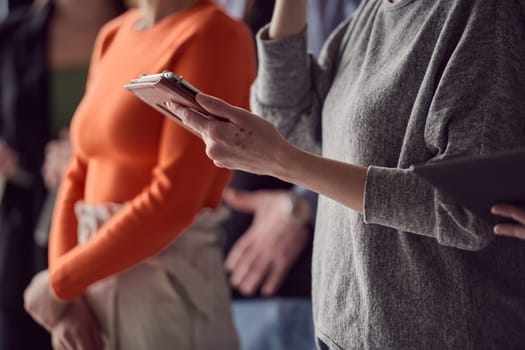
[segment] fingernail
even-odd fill
[[[494,235],[495,234],[501,234],[501,227],[499,225],[495,225],[493,228]]]

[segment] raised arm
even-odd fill
[[[305,30],[306,22],[307,0],[277,0],[275,4],[274,10],[269,30],[269,39],[280,39],[295,35]]]
[[[321,135],[321,113],[324,100],[332,83],[340,56],[340,46],[349,25],[350,19],[341,24],[334,32],[328,40],[318,60],[314,56],[307,53],[307,48],[304,13],[306,9],[305,1],[283,1],[277,2],[273,18],[269,28],[265,27],[258,33],[257,44],[259,59],[259,67],[256,81],[252,88],[251,105],[253,111],[271,121],[275,124],[281,134],[293,143],[306,150],[316,153],[320,153]]]

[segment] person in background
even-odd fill
[[[33,236],[45,197],[46,191],[41,173],[46,143],[59,135],[61,129],[66,128],[83,93],[89,60],[96,35],[103,24],[124,11],[124,5],[119,1],[100,1],[57,0],[53,1],[36,1],[24,6],[19,4],[11,9],[9,16],[0,25],[0,68],[3,81],[0,97],[0,172],[4,186],[0,212],[0,306],[0,350],[45,349],[51,343],[44,330],[34,323],[23,309],[23,292],[34,273],[47,267],[47,227],[44,240],[36,247]]]
[[[176,122],[150,107],[122,87],[140,75],[169,70],[181,75],[199,89],[219,95],[227,100],[247,107],[250,87],[255,75],[255,53],[251,34],[245,25],[229,17],[210,0],[142,0],[137,9],[130,10],[104,26],[97,38],[91,62],[86,92],[74,116],[71,127],[73,155],[61,184],[53,217],[49,249],[50,268],[35,277],[25,293],[26,310],[51,332],[54,346],[60,349],[78,348],[97,349],[104,345],[109,349],[236,349],[238,342],[231,317],[231,305],[222,262],[220,222],[225,218],[219,207],[223,189],[230,179],[230,172],[216,167],[204,153],[204,145],[199,138]]]
[[[258,35],[259,71],[252,93],[252,109],[277,124],[205,94],[197,94],[197,100],[209,113],[229,118],[230,124],[211,121],[182,106],[173,104],[172,111],[203,137],[208,153],[218,166],[278,177],[320,193],[313,258],[313,293],[316,334],[321,349],[518,349],[525,343],[525,242],[493,235],[491,226],[416,175],[409,166],[460,156],[481,155],[525,147],[525,61],[525,5],[520,1],[476,0],[369,0],[362,3],[355,14],[332,34],[319,61],[307,55],[304,29],[306,24],[306,0],[277,0],[272,23]],[[321,157],[307,151],[323,152]],[[295,147],[290,140],[305,148]]]
[[[323,45],[330,34],[336,26],[352,15],[359,4],[361,0],[332,0],[328,1],[324,0],[308,0],[307,23],[307,36],[308,48],[310,52],[317,56],[320,52]]]
[[[242,349],[248,350],[263,349],[315,349],[310,293],[311,253],[313,230],[310,202],[292,191],[288,183],[275,181],[273,177],[261,176],[253,180],[237,171],[230,188],[225,191],[223,198],[230,208],[234,210],[232,216],[225,224],[225,230],[228,234],[227,253],[225,265],[234,294],[233,308],[236,325],[241,341]]]
[[[247,3],[255,3],[259,1],[247,0],[215,0],[215,2],[231,16],[238,19],[243,19],[247,10],[251,6]],[[267,2],[272,4],[273,0]]]
[[[317,197],[315,193],[272,177],[256,175],[237,170],[223,198],[228,206],[233,209],[233,214],[224,224],[227,239],[225,247],[226,258],[225,265],[228,270],[234,298],[233,306],[234,318],[243,350],[266,349],[315,349],[311,303],[311,251]],[[329,34],[345,17],[345,10],[350,13],[358,6],[355,0],[321,1],[312,0],[308,13],[308,42],[310,51],[317,55],[319,50],[317,43],[324,40]],[[270,20],[274,3],[269,1],[248,1],[244,18],[254,33]],[[235,2],[231,12],[239,14],[239,3]],[[226,3],[225,8],[230,9]]]

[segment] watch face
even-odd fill
[[[307,224],[310,218],[310,207],[309,202],[305,199],[296,194],[297,193],[290,192],[288,195],[289,202],[288,207],[288,214],[292,217],[297,221],[302,224]]]

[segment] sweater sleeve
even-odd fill
[[[48,253],[49,267],[52,271],[58,259],[77,245],[77,230],[78,226],[74,208],[76,203],[84,198],[85,183],[87,172],[87,160],[82,157],[75,149],[75,139],[71,137],[73,146],[73,155],[64,174],[57,196],[53,213],[53,218],[50,233]],[[96,38],[91,57],[85,93],[89,93],[98,64],[104,52],[105,43],[109,41],[115,31],[115,27],[110,24],[106,24],[101,30]],[[76,122],[74,117],[72,123]]]
[[[70,162],[63,178],[56,198],[50,237],[49,242],[49,268],[53,270],[59,257],[65,254],[77,245],[77,221],[74,214],[75,203],[84,197],[84,192],[87,169],[87,164],[78,154],[74,154]],[[62,233],[60,235],[56,234],[58,232]]]
[[[154,169],[152,182],[122,210],[100,228],[96,235],[83,246],[76,246],[56,259],[51,270],[51,285],[57,296],[65,301],[81,294],[91,284],[106,277],[132,267],[159,252],[191,224],[195,216],[206,203],[210,193],[219,193],[227,182],[229,172],[215,167],[212,161],[206,156],[204,146],[201,140],[168,118],[164,118],[159,144],[158,162]],[[174,56],[171,69],[205,92],[216,95],[234,104],[246,106],[248,101],[249,87],[253,79],[255,62],[252,40],[247,28],[237,26],[218,29],[211,26],[205,28],[192,38]],[[226,36],[224,30],[231,31]]]
[[[259,57],[259,68],[256,81],[252,88],[251,105],[254,111],[274,123],[282,135],[291,142],[308,151],[319,153],[321,141],[321,112],[324,100],[332,83],[339,58],[340,46],[350,22],[350,19],[341,24],[328,39],[320,55],[319,61],[312,55],[307,54],[306,32],[278,40],[268,40],[269,26],[262,28],[257,37],[257,50]]]
[[[495,7],[490,15],[491,20],[480,23],[476,16],[472,16],[464,32],[444,68],[431,104],[424,129],[424,140],[431,156],[428,163],[460,156],[482,155],[524,146],[525,118],[523,112],[525,108],[525,68],[523,61],[525,42],[523,35],[524,26],[515,20],[516,16],[507,11],[510,7],[494,1]],[[368,170],[365,193],[364,218],[366,223],[383,225],[403,231],[416,233],[435,238],[440,244],[468,250],[478,250],[487,246],[494,237],[491,226],[483,222],[443,193],[429,185],[409,170],[371,166]]]

